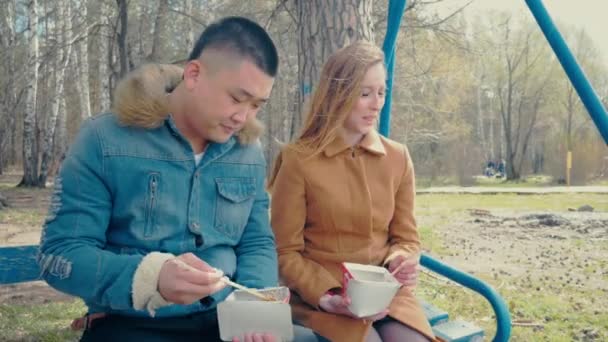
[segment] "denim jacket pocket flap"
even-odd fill
[[[255,187],[255,183],[253,178],[216,178],[216,182],[219,194],[223,197],[231,202],[235,203],[239,203],[244,201],[254,196],[256,188]]]

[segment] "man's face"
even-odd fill
[[[273,86],[274,78],[266,74],[253,63],[245,59],[236,59],[232,56],[233,60],[224,62],[216,59],[211,63],[199,60],[190,61],[185,69],[184,80],[189,93],[186,122],[187,128],[194,135],[205,140],[221,143],[225,142],[234,134],[243,128],[246,121],[255,117],[263,104],[268,100]]]

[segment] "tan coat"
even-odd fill
[[[413,166],[408,152],[405,146],[380,136],[376,131],[368,134],[358,146],[351,148],[340,138],[331,143],[323,152],[308,158],[300,152],[287,148],[282,152],[283,161],[274,184],[272,196],[272,226],[276,235],[281,279],[293,290],[292,309],[295,321],[309,327],[332,341],[363,341],[370,324],[363,321],[318,311],[319,298],[330,289],[340,288],[342,276],[339,263],[346,261],[365,264],[384,265],[398,254],[408,255],[420,252],[420,244],[413,212],[415,191]],[[391,304],[389,315],[431,338],[433,334],[421,307],[412,293],[407,288],[402,288]]]

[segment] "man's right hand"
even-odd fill
[[[160,271],[158,283],[158,291],[165,300],[172,303],[181,304],[190,304],[195,302],[224,288],[226,284],[220,280],[224,273],[215,269],[191,253],[186,253],[165,262]]]
[[[353,318],[366,320],[374,322],[383,318],[388,314],[388,310],[385,310],[375,315],[370,316],[366,317],[358,317],[353,314],[348,308],[351,302],[350,298],[339,295],[325,294],[320,299],[319,306],[325,311],[331,313],[344,315]]]

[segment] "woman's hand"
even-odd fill
[[[393,273],[396,269],[394,276],[401,284],[411,289],[415,288],[417,281],[418,273],[420,268],[419,263],[419,256],[417,255],[407,256],[399,255],[389,262],[388,268],[389,272]]]
[[[370,316],[366,317],[358,317],[353,314],[348,308],[351,302],[350,298],[337,295],[325,294],[320,298],[319,307],[325,311],[331,313],[343,315],[353,318],[357,319],[361,319],[371,321],[376,321],[381,319],[385,317],[388,313],[388,309],[385,310],[375,315]]]

